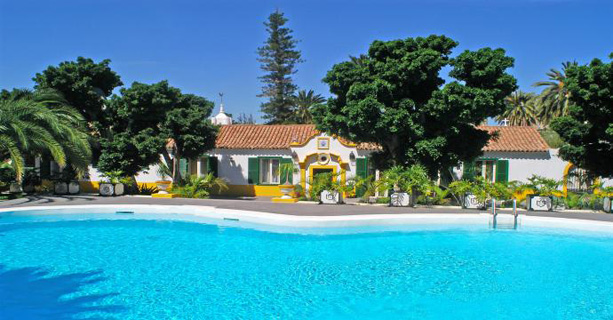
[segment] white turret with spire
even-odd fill
[[[220,99],[221,100],[220,105],[220,110],[218,114],[215,117],[211,118],[212,123],[216,125],[231,125],[232,123],[232,118],[228,115],[226,114],[224,110],[223,99],[223,93],[219,93]]]

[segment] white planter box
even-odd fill
[[[551,211],[553,207],[553,202],[551,197],[535,196],[529,196],[528,199],[528,210],[541,211]]]
[[[65,182],[55,182],[54,185],[54,193],[59,195],[63,195],[68,193],[68,184]]]
[[[14,182],[9,185],[9,192],[12,193],[22,193],[22,187],[20,183]]]
[[[330,191],[325,190],[321,192],[320,197],[320,202],[323,204],[338,204],[342,203],[342,196],[340,192],[334,191],[330,192]]]
[[[71,194],[79,194],[80,192],[80,185],[78,181],[73,181],[68,184],[68,193]]]
[[[485,204],[478,201],[476,196],[471,194],[467,194],[469,195],[465,195],[464,202],[464,208],[469,209],[483,209],[485,208]]]
[[[611,213],[613,212],[612,207],[613,207],[613,203],[612,198],[608,197],[604,198],[603,199],[603,211],[607,213]]]
[[[125,187],[123,183],[118,183],[114,185],[114,195],[119,196],[119,195],[123,195],[125,192]]]
[[[406,207],[410,206],[411,202],[410,201],[410,195],[407,193],[400,192],[398,193],[394,193],[390,195],[390,206],[399,207]]]
[[[99,186],[99,194],[103,196],[112,196],[114,193],[114,185],[110,183],[101,183]]]

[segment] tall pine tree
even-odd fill
[[[261,64],[261,69],[267,73],[259,78],[263,82],[262,93],[257,96],[269,98],[268,102],[262,103],[261,110],[264,114],[264,118],[267,122],[272,124],[292,122],[294,118],[293,111],[293,96],[297,87],[293,82],[292,77],[297,71],[295,68],[296,64],[302,62],[300,51],[296,50],[296,44],[298,41],[293,38],[291,29],[283,27],[288,20],[283,13],[278,10],[269,16],[268,21],[264,23],[269,36],[263,47],[258,48],[258,52],[259,56],[258,60]]]

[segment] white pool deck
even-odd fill
[[[493,222],[492,214],[487,211],[470,210],[448,207],[393,208],[377,206],[294,204],[275,204],[266,199],[237,200],[168,199],[155,199],[147,197],[124,197],[110,198],[83,196],[73,197],[42,197],[17,199],[0,203],[0,216],[19,215],[25,214],[50,215],[57,214],[59,209],[63,213],[106,213],[120,211],[129,211],[135,215],[144,214],[159,216],[166,219],[192,217],[224,225],[231,225],[235,222],[276,227],[309,228],[333,228],[383,226],[436,226],[453,228],[460,226],[480,226],[491,227]],[[520,211],[517,220],[518,228],[555,228],[608,233],[613,233],[613,215],[609,214],[590,212],[536,212]],[[499,211],[498,219],[500,226],[513,224],[513,217],[508,210]]]

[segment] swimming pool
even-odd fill
[[[611,319],[613,314],[613,237],[609,234],[530,228],[515,230],[494,230],[478,225],[458,225],[439,230],[359,227],[322,230],[317,228],[293,229],[291,233],[265,231],[248,228],[233,219],[218,224],[175,214],[171,219],[162,215],[131,214],[130,210],[108,213],[77,209],[69,214],[57,215],[53,212],[11,214],[0,217],[0,319],[60,319],[83,318],[145,319],[346,319]]]

